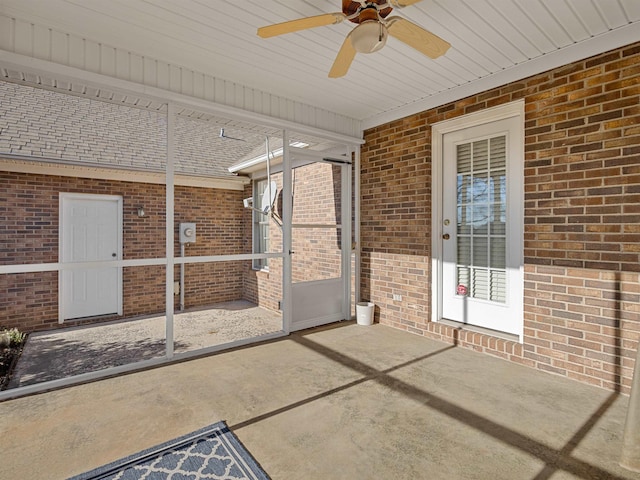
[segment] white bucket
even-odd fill
[[[374,317],[375,304],[370,302],[360,302],[356,304],[356,316],[358,325],[372,325]]]

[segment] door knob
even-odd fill
[[[116,253],[112,253],[112,257],[114,257],[114,258],[118,255]]]
[[[447,233],[446,233],[442,235],[442,237],[445,241],[446,240],[450,239],[450,235]]]

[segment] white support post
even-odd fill
[[[360,146],[356,144],[354,151],[354,163],[353,167],[354,171],[354,200],[355,204],[354,209],[354,231],[355,253],[355,300],[356,304],[361,301],[361,249],[360,226],[360,186],[361,178],[360,169],[361,163]]]
[[[166,355],[167,359],[172,359],[174,355],[174,320],[173,316],[174,312],[174,265],[175,261],[174,254],[174,194],[175,190],[174,179],[174,160],[175,148],[174,141],[175,119],[175,106],[171,103],[167,103],[167,139],[166,178],[166,270],[165,290],[166,300],[166,325],[165,329],[166,335]]]
[[[341,202],[341,240],[342,262],[343,294],[343,318],[348,321],[351,317],[351,263],[352,241],[352,163],[350,162],[341,166],[341,190],[340,194]],[[345,146],[347,156],[352,151],[348,146]]]
[[[282,287],[283,299],[282,311],[283,313],[283,329],[286,334],[290,334],[292,322],[292,254],[292,217],[293,209],[292,186],[292,165],[289,148],[289,134],[286,128],[283,132],[283,158],[282,162],[283,170],[282,208],[283,212],[282,219],[283,223],[282,227],[283,269]]]

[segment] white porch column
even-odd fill
[[[165,329],[166,333],[166,357],[169,359],[173,358],[174,352],[174,325],[173,321],[174,305],[174,232],[174,193],[175,189],[174,180],[174,160],[175,148],[174,144],[175,116],[175,108],[173,103],[169,102],[167,105],[167,139],[166,178],[166,282],[165,288],[166,292],[166,325]]]

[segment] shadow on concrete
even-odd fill
[[[367,382],[374,381],[436,411],[468,426],[484,434],[541,460],[545,465],[542,471],[530,480],[546,480],[560,470],[582,479],[589,480],[596,479],[621,480],[625,478],[582,460],[572,457],[572,452],[616,400],[618,393],[611,394],[561,449],[556,449],[466,409],[390,375],[394,371],[445,352],[456,347],[452,345],[430,353],[423,356],[385,370],[379,370],[349,356],[305,338],[306,333],[292,334],[289,339],[325,357],[361,374],[362,378],[346,384],[253,418],[229,427],[233,430],[250,425]]]
[[[618,397],[619,393],[612,393],[580,428],[565,445],[562,449],[557,452],[557,457],[565,461],[573,460],[570,455],[580,443],[595,426],[597,422],[606,412],[612,405]],[[542,471],[531,480],[548,480],[559,470],[564,470],[561,463],[555,462],[547,462]],[[582,477],[585,478],[619,478],[610,474],[606,477],[599,476],[597,477]]]
[[[87,373],[158,358],[164,358],[166,354],[166,321],[163,315],[110,322],[37,333],[30,335],[7,388],[12,389]],[[174,314],[174,353],[190,352],[243,339],[255,337],[280,330],[282,326],[281,315],[264,309],[244,300],[220,303],[207,307]]]
[[[73,376],[160,357],[165,355],[166,344],[164,340],[153,340],[132,338],[126,341],[103,341],[99,343],[91,343],[78,340],[66,340],[57,336],[56,338],[39,340],[37,351],[32,354],[23,354],[18,364],[8,388],[15,388]]]

